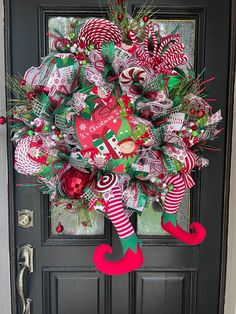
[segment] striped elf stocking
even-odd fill
[[[190,245],[197,245],[203,241],[205,237],[206,233],[205,228],[199,223],[195,222],[190,225],[190,230],[194,230],[194,233],[187,232],[181,228],[177,223],[177,214],[181,203],[183,199],[186,188],[190,188],[194,186],[194,182],[190,174],[190,170],[191,171],[195,165],[196,160],[194,154],[190,152],[187,152],[187,156],[185,162],[185,166],[181,174],[174,175],[169,178],[166,183],[173,186],[173,189],[168,192],[165,198],[164,205],[164,212],[162,218],[162,228],[171,235],[183,242]]]
[[[94,263],[97,268],[102,272],[108,275],[115,275],[124,274],[134,270],[140,267],[143,263],[143,255],[140,246],[140,241],[137,237],[131,224],[128,218],[124,212],[124,207],[122,201],[122,196],[121,189],[117,181],[110,190],[112,196],[110,200],[108,201],[107,214],[108,217],[114,226],[117,232],[121,242],[124,255],[122,259],[114,262],[106,260],[105,255],[107,253],[112,253],[112,249],[109,245],[105,244],[99,246],[95,249],[94,256]],[[106,177],[101,179],[105,181]],[[102,184],[101,180],[100,180],[99,184]]]

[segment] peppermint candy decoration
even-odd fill
[[[147,75],[145,70],[139,67],[133,67],[126,69],[121,73],[119,78],[121,84],[129,86],[133,84],[135,79],[137,81],[135,82],[142,84],[145,82]]]
[[[113,173],[109,173],[109,174],[102,176],[94,185],[94,189],[98,192],[106,192],[110,190],[114,187],[118,180],[118,179],[117,175]]]
[[[32,142],[37,142],[40,138],[36,136],[31,136],[33,137],[26,137],[21,139],[18,143],[15,150],[15,169],[20,173],[26,175],[34,175],[39,174],[42,170],[42,165],[31,158],[30,159],[29,153],[31,146]]]
[[[87,47],[92,43],[95,47],[100,49],[104,43],[112,42],[116,45],[120,46],[122,42],[122,35],[120,30],[116,25],[111,22],[107,20],[98,18],[93,18],[95,19],[88,20],[84,25],[81,30],[79,34],[79,40],[83,41],[86,48]]]

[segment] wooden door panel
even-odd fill
[[[194,306],[194,300],[196,292],[196,284],[193,288],[194,273],[186,272],[170,272],[148,271],[146,272],[136,272],[136,283],[137,281],[136,290],[136,314],[143,314],[155,313],[164,314],[190,314],[194,313],[192,310]]]
[[[45,313],[56,314],[68,314],[68,308],[70,314],[76,314],[80,313],[87,314],[94,313],[92,314],[104,313],[105,303],[108,298],[105,298],[105,276],[95,271],[77,268],[59,269],[44,269],[44,289],[45,287],[44,295],[46,299],[42,302],[47,305],[44,309]]]

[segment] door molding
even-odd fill
[[[234,231],[235,227],[235,214],[231,213],[236,208],[232,201],[236,198],[233,196],[235,185],[236,168],[234,163],[236,156],[236,144],[235,140],[236,134],[235,130],[236,124],[236,116],[235,112],[236,104],[236,0],[232,0],[231,5],[231,43],[230,52],[228,88],[228,103],[227,130],[226,142],[225,144],[227,148],[226,152],[225,171],[225,187],[224,194],[223,229],[222,240],[221,263],[220,293],[219,308],[219,313],[231,314],[235,314],[236,304],[236,286],[232,282],[236,275],[235,270],[236,256],[232,249],[235,248],[235,235]],[[233,220],[229,222],[229,217]],[[231,165],[231,160],[232,162],[232,168]]]
[[[7,159],[7,131],[5,126],[1,126],[0,131],[0,175],[0,198],[1,202],[0,229],[1,256],[0,281],[0,288],[1,292],[0,297],[0,305],[2,313],[6,314],[11,313],[11,303],[10,280],[10,273],[9,250],[9,232],[8,227],[9,223],[8,214],[8,182]],[[0,50],[0,74],[1,80],[5,77],[4,42],[4,1],[0,0],[0,39],[1,43]],[[5,105],[5,89],[4,84],[2,80],[1,82],[0,89],[0,115],[4,115],[6,110]]]
[[[9,313],[16,314],[16,287],[15,283],[16,271],[15,236],[14,194],[13,159],[13,150],[11,145],[6,146],[6,130],[2,127],[0,130],[0,160],[6,161],[0,164],[1,181],[0,184],[0,197],[3,208],[0,221],[0,242],[2,242],[2,248],[6,247],[4,259],[1,263],[2,271],[5,278],[0,281],[0,287],[2,291],[1,296],[5,298],[1,305],[4,313]],[[223,231],[221,237],[222,241],[221,252],[221,273],[220,284],[219,307],[218,313],[223,314],[224,308],[226,277],[227,251],[228,231],[229,201],[230,174],[231,168],[232,129],[233,123],[234,90],[235,68],[235,62],[236,40],[235,36],[236,24],[236,0],[231,0],[231,40],[228,85],[228,106],[227,117],[224,117],[226,121],[226,126],[225,133],[226,137],[225,144],[227,148],[225,158],[224,194],[223,213]],[[10,28],[10,19],[9,0],[0,0],[0,37],[3,43],[3,37],[5,32],[5,66],[0,66],[0,76],[4,77],[5,73],[11,73]],[[9,178],[8,201],[7,198],[7,169],[6,165],[7,155],[8,151],[8,168]],[[3,45],[0,46],[0,58],[2,62],[0,64],[4,65],[4,58]],[[10,281],[9,273],[11,276],[11,295],[7,285]],[[0,87],[0,96],[4,95],[4,87]],[[1,101],[0,104],[1,113],[3,113],[1,106],[5,102]],[[8,251],[10,255],[10,272],[9,267]],[[3,22],[3,5],[4,7],[4,16],[5,28]],[[7,229],[8,225],[8,216],[9,218],[9,234]],[[7,207],[9,210],[9,217],[7,213]],[[12,308],[10,310],[10,299]],[[235,302],[236,304],[236,295]],[[9,137],[9,129],[8,134]]]

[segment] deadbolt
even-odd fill
[[[18,212],[18,226],[22,228],[28,228],[33,227],[33,211],[28,209],[23,209],[19,211]]]

